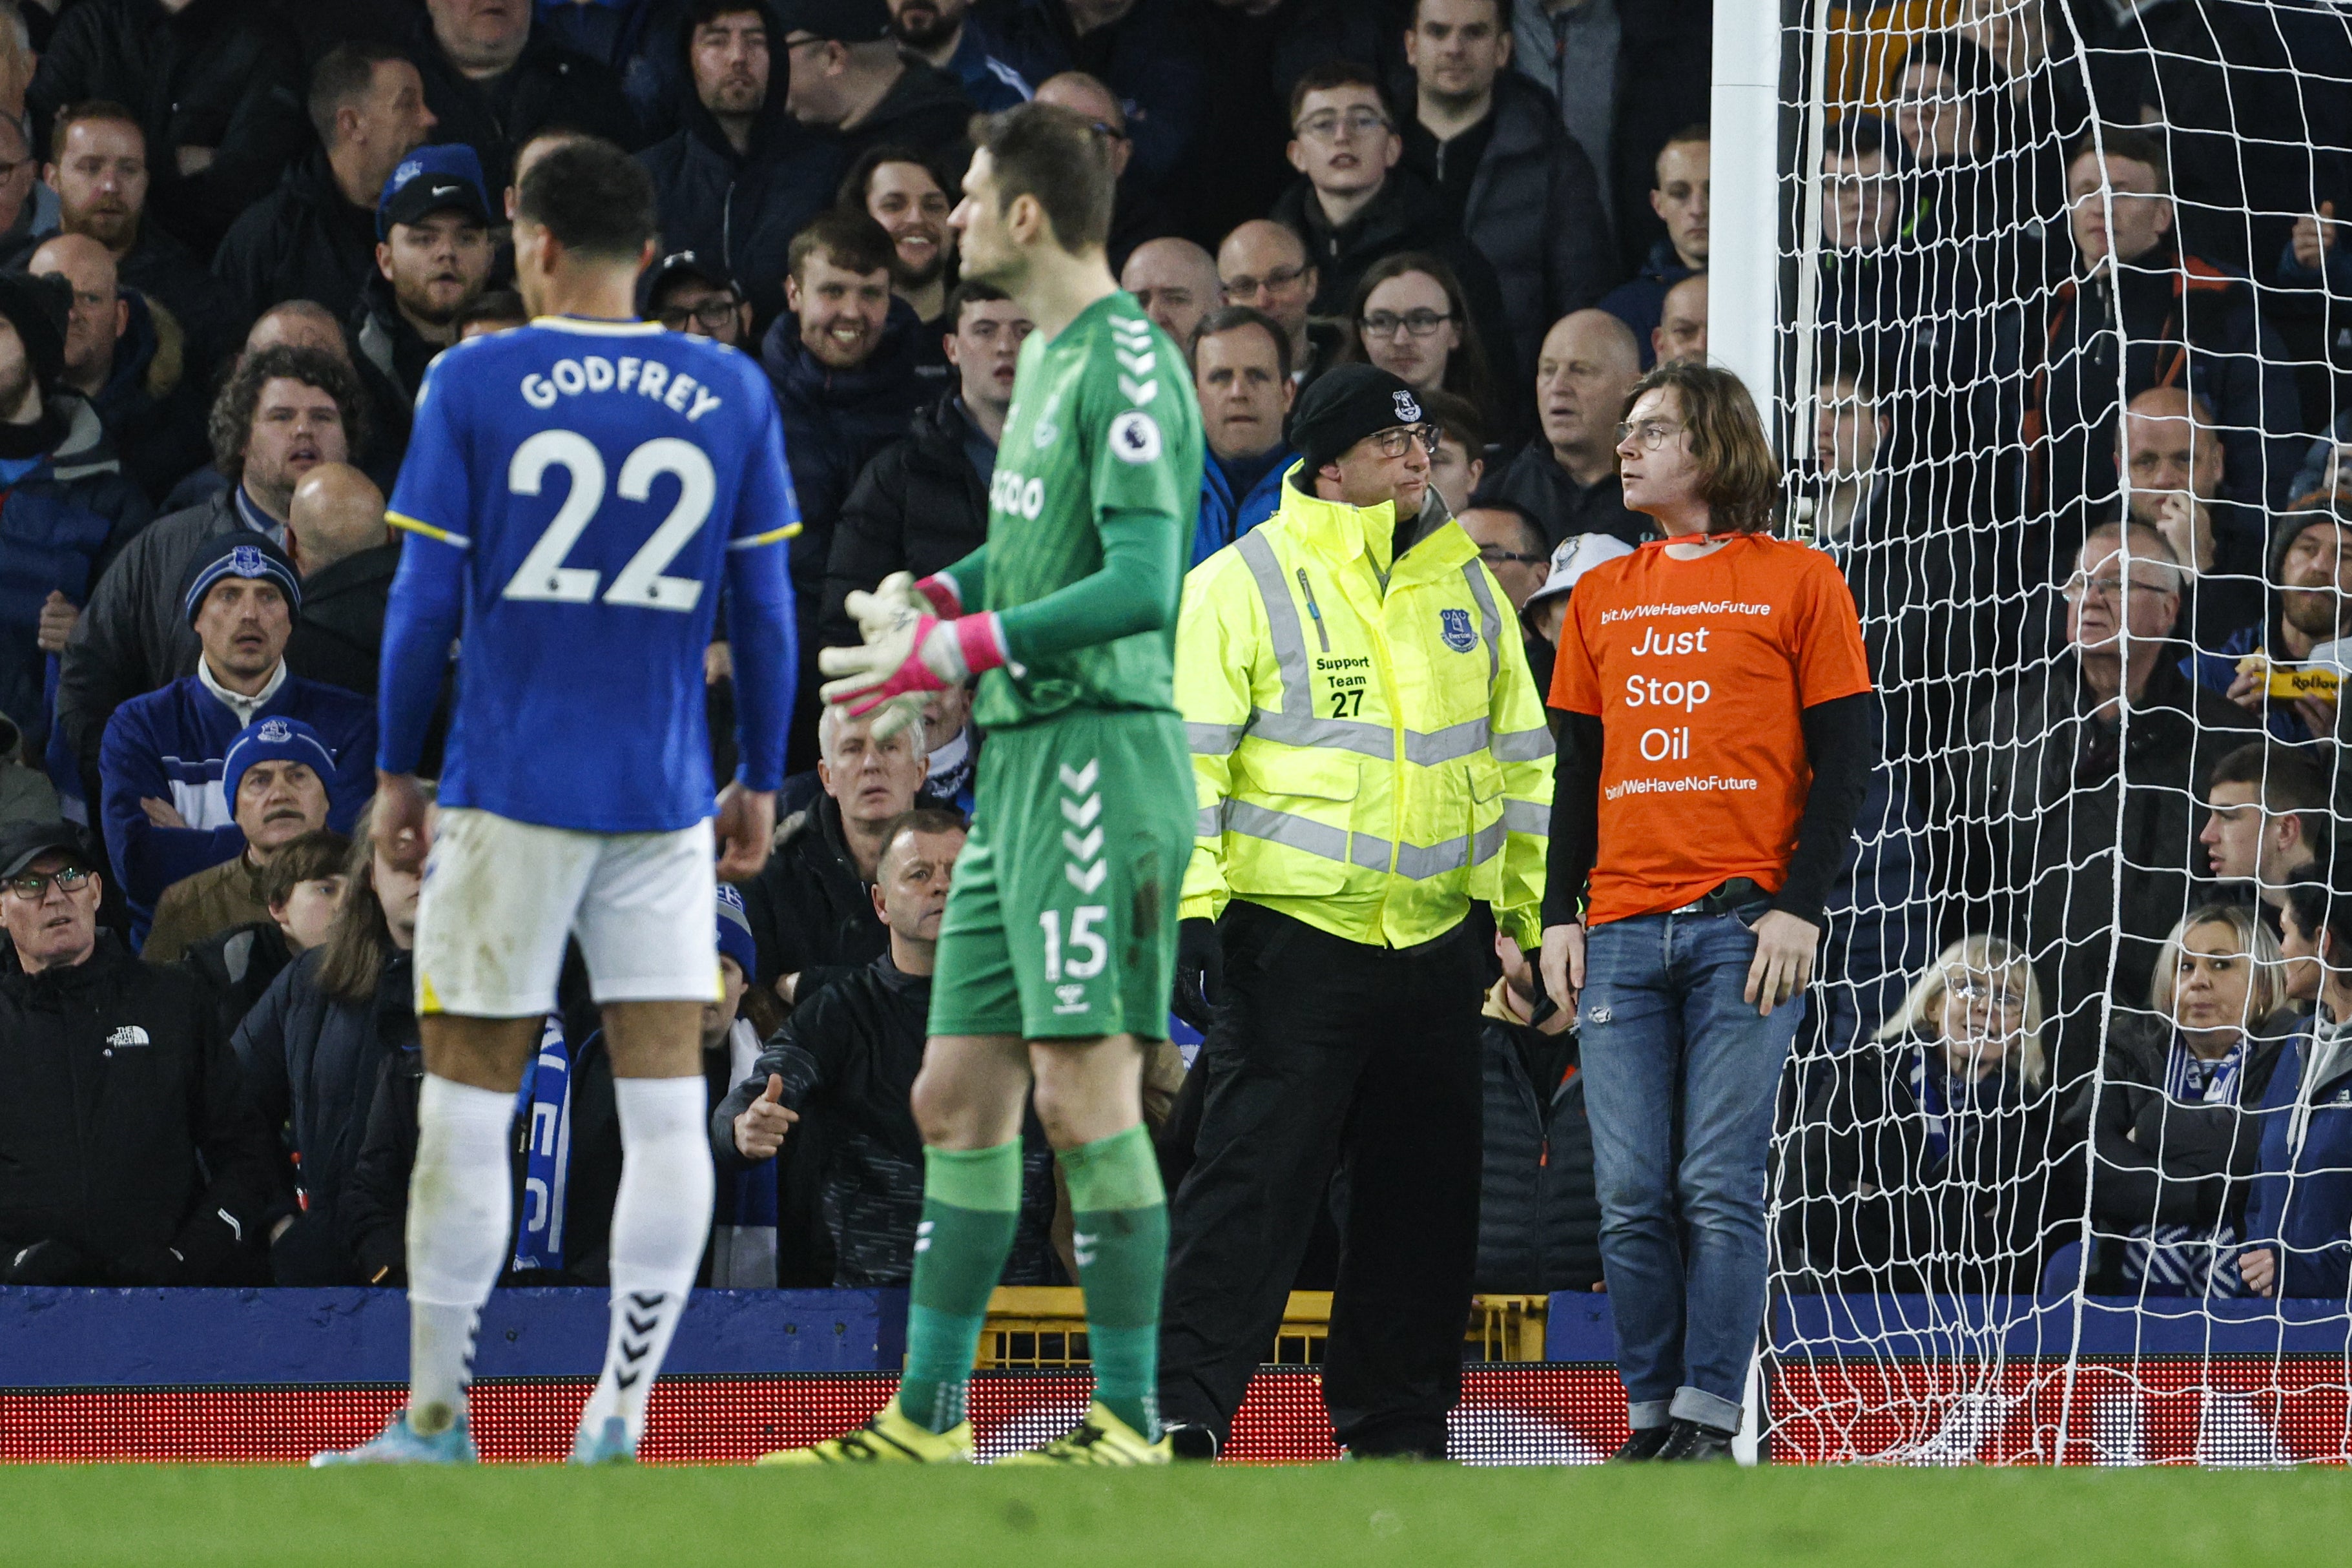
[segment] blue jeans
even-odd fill
[[[1769,907],[1761,900],[1725,914],[1657,914],[1602,924],[1590,930],[1580,1023],[1580,1057],[1601,1215],[1600,1242],[1633,1427],[1655,1427],[1674,1417],[1737,1431],[1750,1357],[1762,1324],[1767,1272],[1765,1176],[1779,1078],[1806,1007],[1801,994],[1764,1017],[1742,995],[1757,942],[1748,925]]]

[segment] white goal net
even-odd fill
[[[2352,353],[2352,8],[2309,0],[1915,0],[1865,8],[1793,0],[1783,8],[1776,410],[1790,458],[1790,518],[1847,569],[1884,697],[1885,757],[1832,911],[1825,977],[1784,1091],[1772,1189],[1772,1294],[1759,1424],[1774,1458],[1909,1462],[2280,1463],[2348,1457],[2352,1352],[2344,1255],[2352,1248],[2352,1050],[2338,1076],[2312,1030],[2321,970],[2297,948],[2290,890],[2326,852],[2336,777],[2335,642],[2352,631],[2352,474],[2338,476],[2340,389]]]

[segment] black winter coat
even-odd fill
[[[293,958],[281,929],[273,921],[265,920],[235,926],[189,946],[178,965],[195,976],[216,1004],[224,1037],[231,1037]]]
[[[241,310],[250,319],[279,301],[297,299],[315,300],[341,321],[352,313],[369,279],[376,276],[374,210],[352,205],[337,184],[323,149],[314,148],[306,159],[286,169],[277,186],[249,206],[230,226],[213,258],[213,271],[236,296]]]
[[[385,1058],[416,1041],[412,965],[404,952],[385,963],[373,1001],[355,1005],[330,995],[317,984],[322,951],[304,953],[278,977],[236,1032],[234,1042],[266,1121],[287,1129],[294,1163],[288,1171],[303,1196],[300,1218],[276,1247],[278,1284],[322,1285],[361,1282],[350,1268],[332,1268],[341,1258],[339,1207],[361,1149]]]
[[[739,885],[757,946],[756,984],[769,988],[781,974],[802,974],[795,1000],[804,1003],[820,986],[881,956],[887,949],[887,931],[873,910],[869,885],[863,880],[844,840],[839,805],[830,795],[821,795],[812,807],[784,819],[774,851],[759,876]]]
[[[965,442],[975,430],[952,395],[916,415],[910,434],[881,450],[865,468],[840,510],[828,563],[820,629],[826,646],[856,644],[861,637],[844,605],[850,590],[871,590],[890,573],[908,570],[919,579],[957,562],[986,542],[988,511],[987,484],[965,451]]]
[[[1592,1142],[1573,1033],[1555,1037],[1488,1016],[1482,1033],[1484,1065],[1484,1133],[1477,1259],[1473,1289],[1481,1292],[1528,1294],[1588,1290],[1603,1277],[1599,1247],[1600,1210],[1594,1185]]]
[[[286,658],[291,673],[366,696],[376,695],[380,658],[390,585],[398,567],[402,546],[395,541],[356,552],[304,579],[302,612],[287,645]]]
[[[404,1048],[384,1058],[358,1155],[340,1208],[338,1234],[362,1282],[387,1287],[405,1285],[405,1226],[410,1182],[416,1153],[424,1066],[421,1049]],[[572,1065],[563,1228],[564,1266],[561,1273],[512,1268],[515,1233],[511,1227],[504,1257],[510,1260],[499,1283],[505,1286],[597,1285],[609,1283],[609,1230],[621,1170],[622,1152],[613,1075],[601,1034],[592,1034],[578,1047]],[[517,1117],[511,1142],[512,1225],[519,1227],[527,1215],[528,1111]]]
[[[298,38],[262,0],[194,0],[174,15],[157,0],[84,0],[63,14],[25,96],[28,115],[46,153],[52,118],[65,105],[94,100],[116,101],[131,109],[145,131],[151,175],[150,216],[208,255],[232,219],[268,191],[312,138],[303,102],[307,83]],[[211,165],[191,176],[177,174],[176,148],[214,148]]]
[[[732,1123],[765,1089],[771,1074],[783,1078],[782,1103],[805,1113],[785,1140],[789,1154],[803,1139],[823,1140],[820,1156],[789,1162],[794,1177],[815,1176],[821,1216],[835,1258],[832,1282],[840,1289],[903,1286],[910,1277],[923,1194],[924,1146],[910,1109],[910,1092],[923,1056],[931,986],[929,977],[905,974],[885,955],[835,982],[801,1006],[766,1046],[749,1074],[713,1110],[710,1126],[714,1156],[722,1173],[752,1168],[735,1145]],[[1040,1285],[1055,1281],[1049,1233],[1056,1204],[1053,1155],[1033,1122],[1024,1142],[1023,1200],[1014,1248],[1001,1282]],[[804,1208],[788,1190],[779,1206],[788,1214]]]
[[[158,519],[130,541],[100,579],[62,656],[56,719],[87,774],[95,779],[100,745],[106,722],[121,703],[194,672],[202,649],[181,611],[179,586],[188,563],[208,540],[242,530],[231,489],[225,489],[195,506]]]
[[[2056,1117],[2057,1090],[2030,1088],[2020,1077],[1980,1086],[1979,1108],[1948,1112],[1946,1150],[1938,1157],[1914,1080],[1924,1045],[1927,1071],[1941,1070],[1941,1046],[1907,1038],[1861,1044],[1832,1062],[1792,1136],[1781,1139],[1782,1244],[1804,1289],[1899,1293],[1995,1294],[2034,1290],[2048,1247],[2068,1239],[2081,1215],[2080,1139]]]
[[[142,963],[103,931],[92,955],[79,965],[26,974],[10,947],[0,952],[0,1268],[36,1242],[53,1241],[79,1254],[75,1268],[42,1280],[60,1284],[246,1284],[257,1277],[265,1220],[273,1194],[271,1139],[247,1097],[238,1063],[199,984],[182,972]]]
[[[494,209],[502,188],[511,184],[513,154],[540,129],[556,125],[580,130],[633,150],[644,145],[644,134],[625,100],[619,78],[605,65],[562,47],[544,29],[535,29],[514,67],[494,82],[478,82],[465,76],[446,56],[434,36],[429,17],[420,17],[407,50],[422,75],[426,104],[438,123],[432,134],[437,143],[461,142],[472,146],[479,156]]]
[[[1559,462],[1540,433],[1506,464],[1492,483],[1499,495],[1528,509],[1543,527],[1549,548],[1585,532],[1605,533],[1634,547],[1655,535],[1655,525],[1647,516],[1631,512],[1623,506],[1622,484],[1613,471],[1589,488],[1579,487]]]

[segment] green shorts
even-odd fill
[[[957,862],[940,931],[929,1026],[932,1036],[1015,1035],[1026,1039],[1082,1038],[1126,1032],[1152,1041],[1167,1038],[1181,881],[1193,848],[1196,791],[1181,720],[1166,711],[1080,709],[1037,724],[991,732],[980,751],[972,831]]]

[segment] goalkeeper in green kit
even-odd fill
[[[975,122],[976,152],[956,214],[965,275],[1004,289],[1034,319],[998,448],[984,549],[919,584],[900,575],[850,601],[866,645],[824,651],[824,699],[854,714],[882,709],[877,735],[927,692],[980,675],[972,718],[983,729],[973,832],[958,862],[940,935],[924,1062],[911,1098],[926,1146],[925,1199],[914,1260],[906,1373],[896,1398],[862,1429],[761,1463],[945,1462],[971,1458],[965,1397],[987,1305],[1013,1241],[1022,1183],[1020,1131],[1030,1092],[1068,1184],[1096,1381],[1096,1400],[1076,1431],[1005,1462],[1115,1465],[1166,1463],[1155,1404],[1158,1322],[1168,1231],[1162,1185],[1139,1106],[1144,1043],[1165,1038],[1181,879],[1195,840],[1195,791],[1185,733],[1172,697],[1174,625],[1203,461],[1201,424],[1183,353],[1115,283],[1104,255],[1114,187],[1107,137],[1081,115],[1031,103]]]

